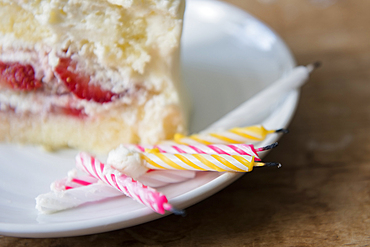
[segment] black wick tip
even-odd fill
[[[265,165],[267,167],[272,167],[277,166],[275,167],[280,168],[283,166],[279,163],[275,162],[266,162]]]
[[[256,166],[253,166],[258,168],[261,167],[275,167],[280,168],[283,166],[279,163],[275,162],[268,162],[258,161]]]
[[[275,143],[268,145],[264,147],[262,147],[262,149],[263,151],[268,150],[269,150],[278,146],[278,142],[275,142]]]
[[[176,215],[181,215],[183,217],[187,216],[186,215],[186,214],[185,210],[180,210],[172,207],[170,211],[171,212]]]
[[[283,129],[279,129],[274,132],[278,133],[282,133],[285,134],[289,133],[289,130],[287,129],[281,128]]]
[[[317,61],[313,63],[313,67],[316,69],[320,67],[321,67],[322,63],[321,61]]]

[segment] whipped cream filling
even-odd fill
[[[187,109],[185,92],[180,82],[180,41],[183,15],[185,4],[185,0],[155,0],[151,1],[133,0],[105,0],[93,1],[75,0],[71,1],[57,0],[42,0],[38,1],[20,0],[0,0],[0,63],[18,63],[32,66],[37,79],[41,79],[42,87],[36,87],[31,91],[12,90],[11,88],[21,89],[0,81],[0,110],[18,113],[41,115],[68,112],[71,108],[71,118],[80,113],[92,119],[97,119],[96,123],[114,124],[122,127],[122,132],[114,127],[110,133],[116,132],[123,133],[130,131],[132,141],[138,141],[146,143],[154,143],[162,139],[169,138],[173,133],[184,132]],[[72,60],[76,66],[71,72],[89,77],[88,85],[97,86],[108,93],[107,100],[101,100],[99,104],[94,97],[84,97],[73,91],[71,84],[65,83],[69,75],[63,78],[58,70],[62,57]],[[54,107],[60,107],[59,111],[53,112]]]
[[[0,28],[0,42],[3,51],[10,48],[13,50],[36,49],[38,44],[48,47],[48,63],[53,69],[58,63],[58,57],[67,56],[77,61],[82,70],[93,77],[92,83],[97,82],[104,89],[111,90],[115,93],[121,93],[128,84],[147,83],[146,87],[163,89],[170,85],[165,80],[149,80],[154,76],[158,78],[172,73],[173,57],[179,48],[182,25],[182,18],[184,7],[184,0],[164,0],[148,1],[134,0],[88,1],[79,0],[73,1],[50,0],[32,1],[20,1],[0,0],[0,15],[4,20]],[[152,71],[153,66],[156,70]]]
[[[47,114],[52,112],[53,107],[57,107],[81,110],[86,116],[95,116],[105,112],[116,108],[116,109],[123,105],[130,105],[135,99],[140,105],[140,98],[145,98],[145,92],[140,96],[134,97],[131,95],[126,95],[113,102],[103,104],[91,101],[77,99],[72,93],[59,95],[51,94],[46,94],[42,92],[26,93],[18,92],[20,93],[15,93],[10,90],[2,90],[0,93],[0,110],[4,111],[10,109],[14,110],[17,113]]]
[[[43,46],[39,46],[33,50],[26,49],[22,50],[4,49],[0,55],[0,61],[6,63],[18,63],[24,65],[28,64],[33,67],[35,74],[35,79],[42,81],[44,88],[29,92],[25,92],[13,90],[2,87],[0,82],[0,111],[11,109],[18,113],[46,114],[55,106],[82,110],[85,115],[92,116],[97,115],[101,113],[118,107],[124,105],[130,105],[134,101],[140,105],[144,103],[148,95],[148,90],[142,86],[134,83],[126,85],[118,82],[123,80],[120,74],[110,71],[106,71],[91,77],[92,83],[95,81],[103,82],[107,79],[101,77],[109,77],[109,82],[116,81],[115,85],[111,85],[107,90],[117,94],[112,102],[102,104],[91,100],[78,99],[64,84],[64,83],[55,76],[54,71],[53,64],[56,60],[60,61],[54,54],[49,52],[50,48]],[[107,86],[107,83],[102,85]]]

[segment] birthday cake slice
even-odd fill
[[[71,147],[96,153],[104,153],[123,143],[155,143],[161,140],[172,138],[175,133],[184,133],[186,128],[181,86],[179,78],[179,56],[184,6],[184,0],[96,0],[92,1],[74,0],[42,0],[38,1],[18,0],[0,0],[0,141],[40,144],[53,149],[64,147]]]

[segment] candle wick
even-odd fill
[[[264,147],[259,148],[258,147],[257,152],[262,151],[264,151],[269,150],[278,146],[278,142],[275,142],[275,143],[268,145]]]
[[[313,64],[315,68],[315,69],[321,67],[322,63],[321,61],[317,61],[313,63]]]
[[[261,161],[253,163],[256,165],[253,167],[275,167],[280,168],[283,166],[279,163],[275,162],[264,162]]]
[[[186,214],[185,210],[180,210],[175,208],[170,204],[166,203],[162,206],[164,206],[165,210],[167,210],[176,215],[180,215],[184,217],[186,216]]]
[[[270,167],[277,166],[275,167],[280,168],[283,166],[279,163],[275,162],[269,162],[265,163],[265,166]]]
[[[283,129],[278,129],[274,132],[277,133],[281,133],[285,134],[289,133],[289,130],[287,129],[281,128]]]
[[[310,72],[311,72],[316,69],[320,67],[321,67],[322,63],[319,61],[317,61],[313,63],[306,66],[309,71]]]

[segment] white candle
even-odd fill
[[[36,197],[36,209],[41,213],[45,214],[49,214],[64,210],[70,208],[76,207],[82,204],[90,202],[99,201],[111,197],[122,196],[123,194],[119,191],[107,185],[100,183],[95,183],[87,186],[83,186],[69,190],[53,191],[40,195]]]
[[[314,69],[320,65],[319,63],[315,63],[307,66],[299,66],[295,68],[287,75],[276,81],[270,86],[258,93],[253,97],[249,99],[217,121],[208,127],[203,133],[215,132],[216,131],[228,129],[238,126],[243,126],[245,117],[247,114],[250,115],[259,112],[263,111],[267,111],[281,100],[285,94],[289,92],[302,86],[308,79],[310,74]]]

